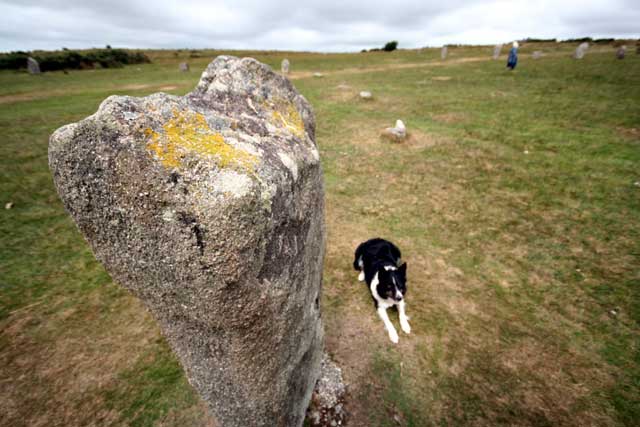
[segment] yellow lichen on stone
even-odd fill
[[[273,118],[280,127],[283,127],[296,136],[300,138],[304,138],[305,132],[304,123],[296,107],[290,102],[283,100],[278,100],[272,104],[273,114]]]
[[[151,129],[145,129],[145,135],[148,139],[147,148],[166,168],[181,168],[188,156],[193,155],[203,160],[215,162],[221,168],[231,167],[248,172],[254,172],[258,161],[256,156],[236,148],[226,143],[223,136],[210,128],[203,114],[186,111],[174,110],[172,118],[162,126],[163,132],[157,132]]]

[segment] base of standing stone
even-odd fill
[[[324,353],[322,359],[320,377],[315,387],[312,397],[311,404],[307,410],[306,417],[312,427],[333,427],[345,425],[346,417],[346,413],[344,407],[344,402],[346,391],[346,386],[343,381],[341,369]]]

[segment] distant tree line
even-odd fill
[[[60,51],[43,52],[39,51],[35,52],[27,52],[19,51],[0,54],[0,69],[27,69],[27,57],[33,57],[39,64],[41,71],[52,71],[68,69],[89,69],[98,67],[107,68],[115,68],[130,64],[151,63],[150,59],[143,53],[139,52],[134,52],[122,49],[113,49],[109,46],[104,49],[94,49],[80,52],[71,50],[64,48]]]
[[[592,37],[572,38],[574,39],[559,40],[556,38],[540,38],[528,37],[517,41],[524,43],[580,43],[585,42],[597,44],[616,44],[625,42],[623,40],[612,38],[601,38],[593,39]],[[385,51],[389,52],[397,49],[398,43],[397,41],[392,41],[387,43],[381,48],[362,49],[361,53],[372,52],[380,52]],[[475,45],[461,44],[448,44],[447,46],[454,47],[473,46]],[[430,47],[428,45],[422,48],[425,49]]]
[[[560,40],[560,43],[579,43],[586,42],[598,44],[607,44],[612,43],[617,40],[613,38],[602,38],[594,39],[590,37],[583,37],[581,38],[576,38],[570,39]],[[530,38],[530,37],[519,41],[523,42],[534,43],[554,43],[559,41],[555,38],[548,39],[534,38]]]

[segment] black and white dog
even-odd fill
[[[389,337],[393,343],[398,343],[399,339],[398,334],[387,314],[387,309],[395,305],[398,309],[401,328],[405,333],[409,334],[411,330],[405,311],[405,304],[404,297],[406,293],[406,263],[399,265],[401,258],[401,251],[392,243],[380,238],[374,238],[360,244],[355,251],[354,269],[360,272],[358,280],[365,281],[369,288],[375,304],[376,309],[388,332]]]

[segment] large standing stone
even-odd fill
[[[281,71],[283,74],[287,74],[289,73],[290,63],[288,59],[284,59],[281,64]]]
[[[616,52],[616,57],[621,60],[625,58],[626,54],[626,46],[623,45],[618,48]]]
[[[41,72],[40,67],[38,61],[31,57],[28,57],[27,62],[27,68],[29,73],[32,74],[40,74]]]
[[[576,49],[574,54],[574,58],[577,59],[582,59],[586,53],[589,47],[589,43],[587,42],[582,42]]]
[[[315,141],[315,119],[310,105],[288,80],[254,59],[219,56],[206,68],[195,90],[183,97],[159,93],[142,98],[115,95],[106,99],[95,114],[79,122],[61,127],[50,138],[49,163],[60,198],[97,256],[115,280],[140,298],[155,316],[183,366],[190,382],[208,404],[221,426],[300,426],[319,373],[324,338],[319,309],[324,245],[322,170]]]
[[[443,46],[441,50],[441,59],[444,60],[446,59],[448,53],[448,49],[447,46]]]
[[[499,59],[500,54],[503,46],[502,44],[497,44],[494,48],[492,57],[494,61],[495,60]]]
[[[189,64],[185,62],[181,62],[179,65],[179,70],[182,72],[189,72],[190,70]]]

